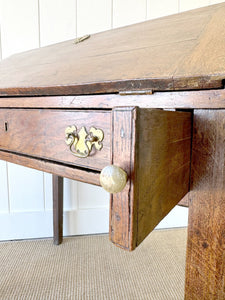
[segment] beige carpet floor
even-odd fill
[[[63,244],[59,246],[54,246],[51,239],[5,242],[0,243],[0,300],[25,299],[41,299],[45,300],[53,299],[103,300],[101,299],[145,300],[184,299],[185,254],[186,242],[186,229],[175,229],[171,230],[159,230],[152,232],[146,240],[132,253],[126,252],[109,243],[107,235],[84,236],[64,238]]]

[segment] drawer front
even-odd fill
[[[83,111],[35,109],[0,109],[0,149],[23,154],[44,159],[51,160],[59,162],[97,170],[101,170],[105,166],[110,164],[110,134],[111,112],[107,111]],[[90,141],[93,135],[88,133],[92,127],[99,129],[105,134],[101,143],[99,141],[100,147],[96,144],[96,148],[94,142],[88,157],[82,158],[75,155],[81,156],[82,152],[78,151],[86,148],[88,139]],[[66,138],[65,129],[72,126],[76,126],[78,138],[79,143],[81,147],[77,152],[75,147],[71,146],[65,142]],[[71,136],[67,135],[67,143]]]

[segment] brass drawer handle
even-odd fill
[[[96,129],[95,127],[91,127],[88,133],[85,127],[82,127],[78,133],[77,126],[73,125],[66,128],[65,133],[66,137],[65,141],[73,155],[80,158],[85,158],[89,156],[91,152],[93,147],[100,151],[103,147],[104,132],[100,129]]]
[[[100,174],[100,183],[103,188],[110,193],[116,193],[120,192],[125,188],[127,181],[127,173],[121,168],[117,166],[113,165],[109,165],[104,168],[103,169]]]

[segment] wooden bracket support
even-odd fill
[[[110,228],[110,238],[113,243],[122,248],[130,251],[135,249],[155,227],[170,211],[189,191],[191,140],[192,117],[190,112],[165,111],[154,109],[143,109],[134,107],[113,109],[112,120],[112,164],[117,165],[127,172],[128,176],[128,181],[126,187],[122,192],[111,195]]]

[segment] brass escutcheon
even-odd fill
[[[72,154],[80,158],[85,158],[89,156],[91,152],[93,147],[100,151],[101,150],[103,146],[104,132],[100,129],[96,129],[95,127],[91,127],[88,133],[85,127],[82,127],[78,133],[77,126],[73,125],[66,128],[65,133],[66,136],[65,141],[69,148]]]

